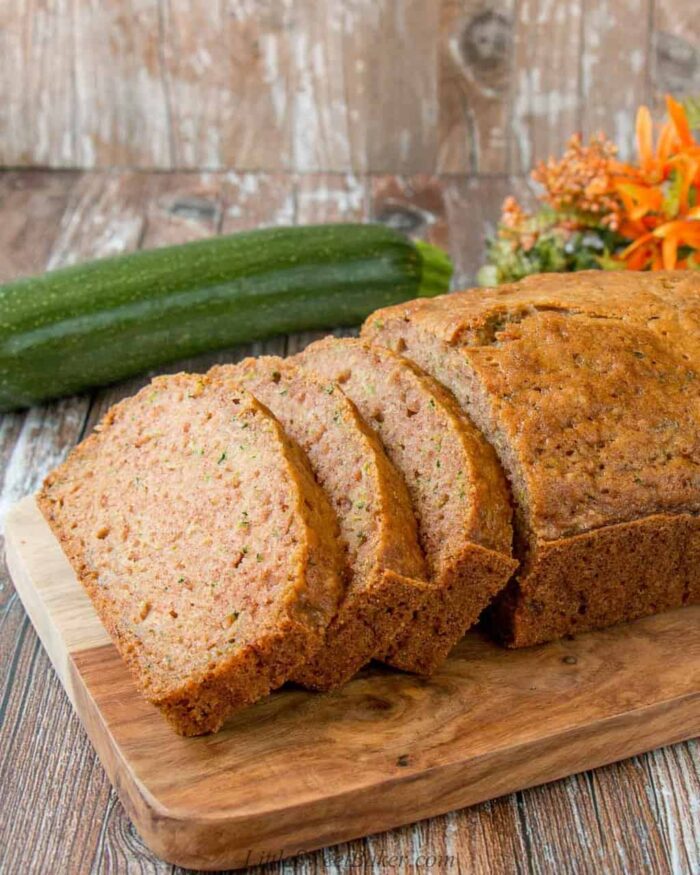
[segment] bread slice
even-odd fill
[[[342,597],[341,562],[334,514],[302,455],[267,409],[230,378],[180,374],[158,378],[133,397],[111,408],[98,428],[46,481],[38,498],[40,506],[142,692],[182,735],[195,735],[217,730],[231,712],[258,699],[283,682],[322,645],[325,630]]]
[[[396,667],[425,674],[432,674],[498,591],[504,587],[516,565],[511,556],[511,511],[504,477],[492,450],[459,409],[448,393],[404,358],[359,340],[328,338],[311,345],[296,358],[302,366],[341,386],[365,419],[377,431],[392,462],[404,476],[418,521],[419,537],[427,559],[432,584],[430,594],[414,620],[388,648],[383,659]]]
[[[426,596],[424,559],[417,541],[416,525],[405,484],[387,458],[377,437],[364,423],[351,401],[330,382],[322,382],[290,361],[275,357],[249,358],[237,365],[216,367],[211,374],[230,374],[271,410],[287,432],[306,452],[316,477],[335,509],[345,550],[347,586],[343,603],[327,630],[325,645],[309,662],[294,671],[292,679],[310,688],[326,690],[342,685],[375,655],[382,653],[411,618]]]
[[[697,400],[700,375],[700,277],[692,272],[638,274],[596,272],[544,276],[496,289],[474,290],[388,308],[372,315],[363,328],[363,337],[401,352],[449,387],[495,448],[509,477],[516,504],[516,542],[522,563],[520,574],[498,601],[494,622],[501,636],[513,646],[528,645],[586,629],[608,625],[700,600],[700,520],[700,407]]]

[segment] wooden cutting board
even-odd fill
[[[428,681],[378,667],[369,669],[337,693],[321,695],[287,688],[237,716],[217,735],[195,739],[179,738],[141,697],[31,496],[12,508],[6,520],[7,563],[17,591],[106,770],[136,828],[155,853],[180,866],[207,869],[234,867],[280,858],[400,825],[581,771],[700,734],[700,605],[619,627],[521,651],[505,651],[477,634],[469,634],[437,676]]]

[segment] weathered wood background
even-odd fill
[[[504,174],[526,172],[534,160],[559,149],[572,131],[603,129],[629,147],[635,105],[645,100],[657,106],[663,93],[700,94],[700,17],[697,0],[287,0],[78,0],[2,0],[0,7],[0,166],[187,168],[289,171]]]
[[[524,176],[534,160],[560,149],[571,131],[604,129],[629,150],[635,105],[644,100],[658,107],[663,93],[700,94],[700,0],[210,0],[0,0],[0,167],[87,168],[90,172],[38,169],[0,173],[0,281],[89,258],[265,224],[377,218],[451,249],[458,286],[470,282],[483,255],[483,239],[507,193],[529,196]],[[612,873],[700,874],[700,745],[691,742],[282,865],[266,871],[387,873],[427,871],[426,856],[435,855],[434,873],[593,875]],[[131,828],[60,686],[4,571],[0,573],[0,873],[176,873],[149,853]],[[142,385],[137,381],[0,418],[0,514],[13,502],[36,489],[42,478],[94,424],[107,406]],[[295,351],[308,337],[270,340],[268,351]],[[225,354],[230,358],[262,350],[256,345]]]

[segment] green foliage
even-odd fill
[[[564,272],[594,269],[617,269],[621,266],[612,258],[612,253],[626,242],[620,236],[604,228],[593,227],[582,230],[569,230],[562,226],[561,221],[550,208],[544,208],[528,220],[527,227],[518,229],[499,227],[499,233],[487,242],[487,262],[477,274],[477,282],[483,286],[516,281],[528,275],[546,272]]]
[[[700,129],[700,96],[693,97],[687,97],[682,102],[691,129]]]

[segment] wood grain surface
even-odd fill
[[[3,0],[0,11],[0,164],[8,166],[181,168],[317,172],[518,174],[560,147],[577,128],[591,134],[601,127],[619,139],[625,153],[631,148],[632,110],[641,100],[658,103],[667,90],[679,95],[700,93],[700,27],[696,0],[293,0],[229,0],[199,4],[186,0],[107,0],[72,4],[61,0]]]
[[[258,225],[362,215],[407,223],[416,235],[446,234],[457,265],[459,285],[470,281],[482,253],[481,238],[497,215],[502,197],[514,188],[527,190],[521,179],[452,177],[225,173],[60,173],[19,171],[0,173],[0,276],[4,279],[95,255]],[[296,858],[285,865],[273,860],[260,871],[305,873],[338,872],[387,873],[404,872],[533,873],[584,875],[602,873],[674,873],[694,875],[700,870],[700,744],[690,741],[389,832]],[[0,809],[12,815],[0,817],[0,871],[12,873],[151,873],[179,875],[181,871],[157,859],[145,848],[116,797],[4,572],[0,589]],[[0,418],[0,511],[31,492],[112,401],[140,387],[143,378],[129,383]],[[305,338],[281,338],[233,351],[232,355],[299,348]],[[209,358],[191,364],[205,368]]]
[[[10,576],[58,675],[135,827],[157,856],[176,864],[209,870],[250,865],[272,856],[284,858],[474,803],[700,734],[700,605],[540,647],[508,652],[477,632],[468,635],[429,681],[378,666],[367,668],[335,694],[318,695],[289,686],[231,718],[218,734],[190,740],[176,736],[155,709],[139,696],[132,679],[31,495],[12,507],[6,518],[6,556]]]

